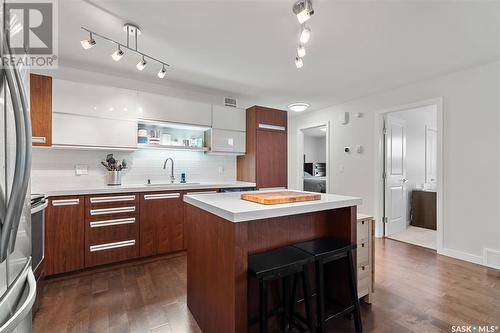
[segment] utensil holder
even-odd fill
[[[121,185],[121,171],[108,171],[107,178],[108,182],[106,183],[109,185]]]

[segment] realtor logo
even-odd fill
[[[10,0],[5,3],[5,19],[8,23],[7,36],[10,47],[10,56],[3,56],[3,65],[24,65],[29,67],[48,68],[55,68],[57,57],[57,11],[56,13],[57,3],[53,0],[42,0],[22,1]]]

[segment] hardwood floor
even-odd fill
[[[364,332],[451,332],[451,325],[486,325],[500,326],[500,272],[446,257],[436,255],[434,251],[420,247],[387,239],[382,240],[376,241],[376,288],[372,306],[362,302]],[[34,317],[33,332],[65,332],[200,332],[186,305],[186,256],[169,259],[162,259],[47,283],[38,313]],[[353,332],[353,321],[340,319],[328,323],[328,332]]]

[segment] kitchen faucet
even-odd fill
[[[166,159],[164,163],[163,169],[166,169],[168,161],[170,160],[171,162],[171,172],[170,179],[171,183],[173,183],[175,182],[174,171],[174,163],[173,159],[169,157],[169,158]]]

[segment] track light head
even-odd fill
[[[87,50],[88,49],[92,48],[96,43],[96,42],[93,37],[92,33],[90,33],[90,35],[88,39],[85,39],[81,41],[81,44],[83,48]]]
[[[299,45],[297,48],[297,56],[301,58],[303,58],[306,54],[306,50],[304,45],[300,44]]]
[[[163,79],[164,78],[166,74],[166,70],[164,64],[162,68],[158,73],[157,76],[161,79]]]
[[[295,60],[295,64],[297,68],[298,69],[299,69],[303,67],[303,61],[301,57],[297,56],[296,56]]]
[[[312,1],[310,0],[298,0],[293,6],[292,10],[295,15],[296,15],[298,20],[300,24],[302,24],[311,18],[311,17],[314,13],[314,10],[312,6]]]
[[[143,56],[141,61],[136,65],[136,68],[140,71],[141,71],[146,67],[147,63],[147,62],[144,57],[145,56]]]
[[[305,26],[303,26],[301,30],[300,39],[299,37],[301,45],[302,44],[306,44],[309,41],[311,33],[311,29]]]
[[[111,56],[114,61],[119,61],[123,57],[124,53],[120,48],[120,46],[118,46],[118,50],[115,51]]]

